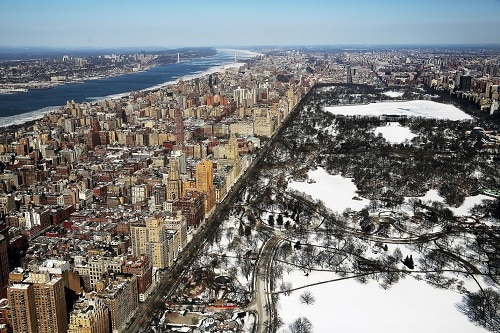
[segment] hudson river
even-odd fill
[[[187,79],[202,75],[206,73],[216,71],[217,67],[235,64],[235,54],[237,62],[254,57],[255,53],[239,50],[218,49],[216,55],[183,62],[171,64],[155,67],[147,71],[124,75],[110,78],[89,80],[82,83],[71,83],[43,90],[30,90],[26,92],[11,94],[0,94],[0,126],[6,126],[14,124],[20,124],[24,122],[42,117],[46,113],[66,104],[69,99],[78,102],[93,101],[116,97],[130,92],[152,88],[177,81],[181,77]]]

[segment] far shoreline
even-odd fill
[[[238,52],[246,54],[239,62],[231,62],[209,67],[201,73],[193,73],[186,75],[179,75],[176,79],[153,85],[142,89],[132,90],[100,97],[94,100],[89,100],[75,101],[81,103],[87,102],[92,103],[108,100],[116,100],[130,95],[135,92],[149,92],[156,91],[166,86],[176,84],[181,77],[185,80],[191,80],[231,68],[244,66],[253,57],[258,56],[258,53],[242,49],[216,49],[218,54],[220,50],[224,50]],[[48,114],[52,114],[65,106],[66,105],[48,106],[35,110],[4,117],[0,117],[0,125],[0,129],[10,131],[10,128],[17,130],[21,128],[26,124],[28,127],[33,125]],[[139,72],[132,73],[126,73],[122,76],[139,73]],[[190,59],[190,61],[204,58],[206,57],[199,57],[201,58]],[[107,79],[113,77],[107,77],[99,79]],[[13,120],[5,120],[5,119],[10,118]],[[5,124],[1,124],[4,119]],[[152,67],[147,70],[150,70],[155,67]],[[123,75],[113,76],[118,77]],[[38,115],[35,113],[41,113]]]
[[[170,85],[176,84],[181,77],[188,81],[228,69],[242,66],[246,64],[246,62],[239,62],[237,63],[232,63],[221,65],[213,66],[200,73],[187,75],[188,76],[179,76],[177,79],[169,81],[139,90],[134,90],[121,93],[104,96],[94,100],[88,101],[75,101],[78,103],[82,103],[87,102],[92,103],[96,103],[108,100],[116,100],[130,95],[135,92],[153,92]],[[11,116],[4,117],[0,117],[0,121],[4,118],[20,118],[16,123],[14,119],[12,123],[0,124],[0,129],[4,129],[8,132],[16,131],[24,127],[31,127],[36,124],[39,120],[43,119],[46,115],[56,113],[66,105],[60,105],[58,106],[52,106]],[[22,122],[23,115],[25,115],[24,119],[33,118]],[[39,112],[42,114],[36,116],[32,114]],[[44,112],[45,109],[50,109],[46,112]]]
[[[12,83],[7,83],[0,85],[0,95],[22,94],[30,90],[48,90],[60,86],[85,83],[89,81],[107,79],[117,77],[142,73],[147,72],[158,67],[178,63],[177,61],[168,62],[155,64],[150,64],[139,70],[135,71],[125,71],[116,70],[115,72],[104,75],[97,75],[88,76],[84,78],[74,79],[66,81],[61,81],[29,82],[20,84]],[[215,48],[215,54],[208,55],[203,55],[191,58],[180,62],[191,61],[207,57],[217,55],[221,49],[222,50],[251,54],[255,56],[259,55],[259,53],[247,50],[241,49]],[[2,92],[2,90],[9,91],[7,92]],[[149,87],[144,89],[150,89]]]

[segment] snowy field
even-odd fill
[[[460,207],[455,207],[444,205],[451,210],[455,216],[467,216],[471,215],[469,211],[477,204],[481,204],[483,200],[493,200],[493,198],[489,196],[483,194],[479,194],[474,196],[466,197],[463,203]],[[417,197],[423,201],[434,201],[444,203],[444,198],[440,196],[437,190],[429,190],[424,197]]]
[[[362,284],[352,279],[321,284],[292,292],[290,296],[280,295],[278,312],[285,325],[277,332],[288,333],[288,325],[301,316],[307,317],[313,326],[313,332],[378,332],[383,333],[410,332],[488,332],[468,321],[467,317],[458,311],[454,306],[462,301],[462,295],[452,290],[435,288],[424,281],[418,281],[409,275],[386,290],[382,289],[377,282],[371,280],[366,284]],[[293,182],[289,184],[290,188],[296,189],[323,201],[328,208],[340,212],[348,208],[358,210],[368,205],[368,200],[357,201],[350,198],[356,195],[356,188],[351,180],[337,175],[328,175],[324,169],[309,172],[310,179],[314,179],[317,183]],[[294,270],[288,274],[284,273],[283,281],[292,283],[292,287],[295,288],[339,278],[335,273],[321,272],[311,272],[307,278],[301,270]],[[450,207],[456,216],[467,216],[474,205],[489,197],[484,194],[466,198],[463,205],[457,208]],[[306,290],[311,291],[316,301],[311,305],[301,303],[299,297]],[[431,190],[420,200],[444,202],[436,190]],[[467,279],[465,282],[470,291],[474,291],[478,287]],[[405,254],[413,252],[401,245]],[[415,260],[418,255],[414,253]]]
[[[461,301],[462,295],[453,291],[442,289],[437,289],[422,281],[417,281],[409,275],[387,290],[383,290],[376,282],[372,281],[364,285],[351,279],[317,285],[294,291],[288,296],[280,295],[278,312],[285,324],[277,333],[289,333],[288,325],[299,317],[307,317],[313,326],[312,331],[316,333],[341,332],[356,332],[389,333],[395,332],[416,333],[425,332],[429,333],[456,332],[488,332],[486,330],[473,324],[455,308],[455,304]],[[307,277],[300,271],[294,271],[289,274],[284,273],[284,280],[292,282],[295,288],[321,281],[326,281],[338,278],[334,273],[313,272]],[[315,303],[308,305],[300,302],[299,297],[306,290],[310,291],[315,299]]]
[[[325,107],[325,110],[334,114],[349,116],[380,116],[389,114],[392,115],[399,115],[411,117],[418,117],[438,119],[457,120],[469,120],[474,118],[452,105],[445,104],[432,101],[420,100],[415,100],[413,101],[391,102],[369,103],[371,104],[342,106]]]
[[[418,281],[409,275],[386,290],[382,289],[377,282],[371,280],[366,284],[362,284],[352,279],[325,283],[313,286],[308,285],[340,278],[333,272],[311,272],[307,277],[301,270],[292,270],[289,274],[283,273],[283,282],[292,282],[292,288],[307,286],[307,288],[296,290],[289,296],[280,294],[278,312],[284,323],[278,333],[288,333],[290,324],[300,317],[305,317],[313,324],[313,332],[378,332],[383,333],[410,332],[487,332],[487,330],[468,321],[467,317],[458,311],[455,306],[462,301],[462,295],[454,290],[436,288],[423,281]],[[289,188],[309,195],[315,200],[320,200],[330,209],[341,212],[348,208],[359,210],[367,206],[369,201],[365,199],[357,200],[356,187],[350,179],[337,175],[330,175],[322,168],[308,172],[309,182],[289,182]],[[476,195],[465,200],[459,208],[449,207],[456,216],[468,216],[471,208],[482,200],[491,198],[484,195]],[[316,303],[309,305],[301,303],[299,299],[305,290],[312,292]],[[444,202],[436,190],[430,190],[420,200]],[[465,279],[465,284],[471,292],[478,288],[471,280]],[[413,253],[416,260],[419,255],[403,245],[399,245],[404,253]]]
[[[369,200],[362,198],[357,195],[357,187],[350,178],[345,178],[340,175],[330,175],[321,167],[316,170],[312,170],[308,172],[309,182],[292,181],[288,184],[289,188],[306,194],[311,196],[313,200],[321,200],[328,209],[341,213],[348,208],[357,211],[361,210],[369,205]],[[484,200],[492,200],[490,196],[481,194],[474,196],[466,197],[463,204],[459,207],[444,206],[452,210],[455,216],[469,216],[470,209]],[[444,203],[444,198],[440,196],[437,190],[429,190],[424,197],[417,197],[424,201],[435,201]]]
[[[308,172],[309,179],[314,182],[310,183],[306,182],[298,182],[294,181],[289,184],[289,188],[306,193],[311,196],[314,200],[321,200],[325,206],[341,214],[345,209],[350,208],[354,210],[361,210],[369,204],[369,200],[360,198],[356,195],[357,188],[351,179],[342,177],[341,175],[331,175],[321,168],[316,169]],[[324,196],[326,192],[328,195]]]
[[[379,133],[390,143],[402,143],[406,140],[410,141],[412,139],[417,135],[413,134],[409,128],[401,126],[398,122],[392,122],[385,126],[377,127],[374,132],[377,136]]]

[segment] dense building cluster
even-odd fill
[[[390,86],[397,85],[403,85],[410,86],[416,83],[422,83],[437,90],[448,92],[459,98],[466,99],[478,104],[481,109],[492,114],[497,111],[499,106],[500,58],[496,50],[486,50],[482,49],[468,50],[459,48],[447,50],[397,50],[378,53],[376,57],[372,56],[370,62],[376,72],[383,82]]]
[[[16,332],[21,332],[20,327],[29,327],[28,332],[83,332],[83,327],[90,329],[85,332],[121,332],[136,310],[139,302],[145,301],[153,291],[161,271],[169,268],[192,237],[239,177],[248,167],[262,142],[270,138],[295,105],[318,79],[302,66],[304,58],[295,57],[268,57],[188,81],[183,80],[155,91],[133,93],[121,99],[87,103],[68,101],[67,105],[30,126],[2,135],[0,147],[1,164],[0,185],[0,212],[6,236],[2,239],[4,246],[3,289],[2,296],[8,300],[4,305],[6,323]],[[43,302],[53,302],[51,306],[39,306],[38,288],[47,292]],[[19,254],[9,259],[20,267],[9,273],[8,252]],[[286,76],[287,80],[277,81],[277,73]],[[52,323],[51,330],[46,329],[44,322]],[[111,328],[102,323],[110,320]]]

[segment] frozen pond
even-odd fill
[[[414,117],[419,117],[437,119],[462,120],[469,120],[474,118],[452,105],[440,103],[432,101],[422,100],[414,100],[412,101],[391,102],[369,103],[371,104],[325,107],[325,110],[334,114],[349,116],[372,116],[395,115]]]

